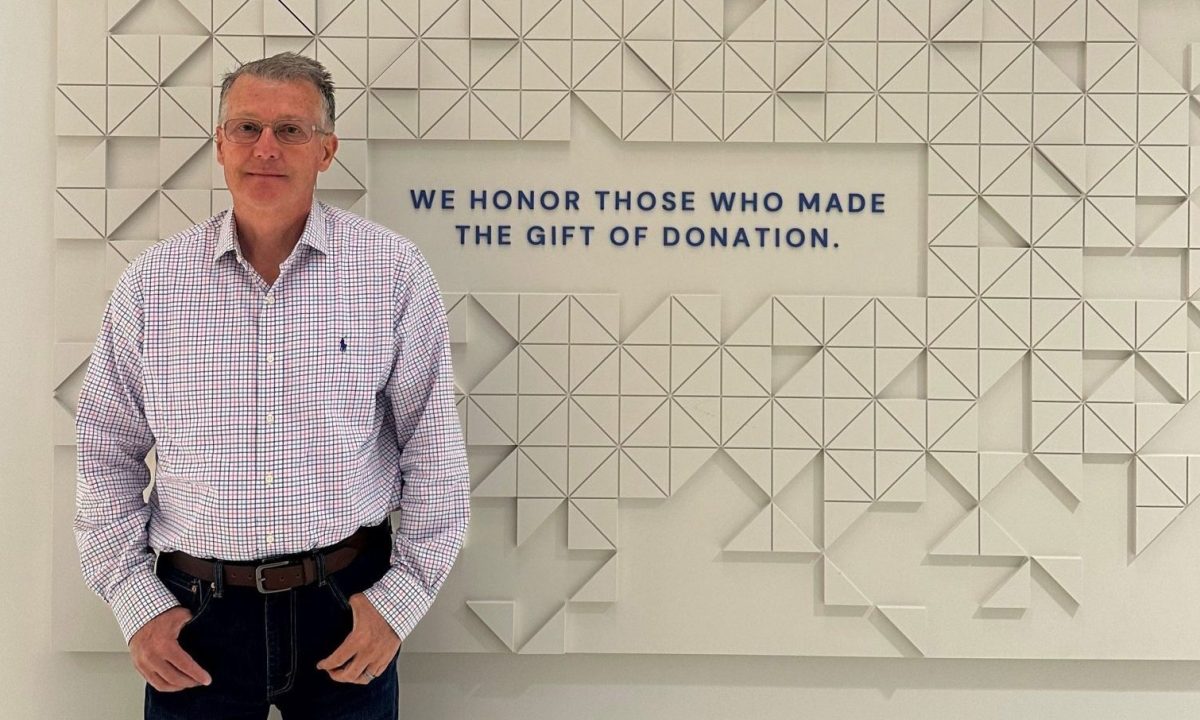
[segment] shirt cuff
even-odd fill
[[[393,567],[373,586],[364,591],[364,596],[383,617],[402,641],[409,635],[432,604],[432,599],[418,583],[410,575],[399,568]]]
[[[119,586],[110,597],[110,603],[127,645],[135,633],[154,617],[180,604],[178,600],[152,571],[138,571]]]

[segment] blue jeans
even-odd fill
[[[373,585],[389,567],[390,540],[386,532],[346,568],[328,575],[325,585],[313,584],[274,594],[260,594],[257,589],[204,582],[162,562],[155,572],[193,616],[180,632],[179,643],[213,677],[210,685],[163,693],[146,684],[145,720],[266,720],[271,705],[277,706],[284,720],[395,720],[398,716],[398,687],[395,656],[382,675],[365,685],[336,682],[315,666],[343,641],[352,627],[352,613],[346,598]]]

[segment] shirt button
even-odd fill
[[[269,545],[269,544],[273,544],[274,540],[274,535],[272,534],[267,534],[265,538],[266,543]]]
[[[270,364],[274,362],[275,357],[274,353],[267,353],[266,358],[267,363]]]
[[[273,413],[268,413],[265,418],[265,420],[268,425],[273,424],[275,415],[274,417]]]
[[[273,294],[267,294],[265,298],[266,305],[273,305],[275,301],[275,298]]]
[[[267,473],[265,477],[265,484],[269,485],[273,483],[274,479],[273,473]]]

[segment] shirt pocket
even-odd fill
[[[330,414],[334,422],[338,439],[350,450],[358,450],[377,434],[383,411],[383,389],[390,374],[394,353],[391,337],[361,331],[355,332],[346,331],[338,334],[335,343],[335,356],[331,373],[333,381],[330,402]]]

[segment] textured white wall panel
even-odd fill
[[[60,0],[55,217],[57,287],[55,364],[55,637],[61,649],[119,649],[115,626],[79,581],[68,530],[74,469],[70,414],[104,297],[126,263],[155,241],[228,205],[210,142],[216,81],[236,62],[291,48],[327,62],[339,86],[339,162],[320,180],[321,197],[389,224],[417,240],[439,275],[456,334],[456,369],[476,491],[470,542],[433,612],[406,644],[412,650],[544,653],[662,653],[1045,658],[1197,658],[1199,576],[1192,561],[1200,530],[1189,510],[1200,490],[1195,394],[1200,393],[1200,255],[1200,159],[1195,25],[1170,25],[1168,5],[1127,0],[774,0],[726,5],[716,0],[246,0],[112,0],[105,4]],[[454,242],[455,222],[564,222],[561,213],[522,217],[417,212],[405,201],[410,187],[674,189],[882,192],[889,198],[885,215],[828,219],[836,250],[471,247]],[[677,221],[652,212],[638,217],[655,227]],[[571,222],[612,222],[585,209]],[[712,225],[720,219],[698,212],[687,224]]]

